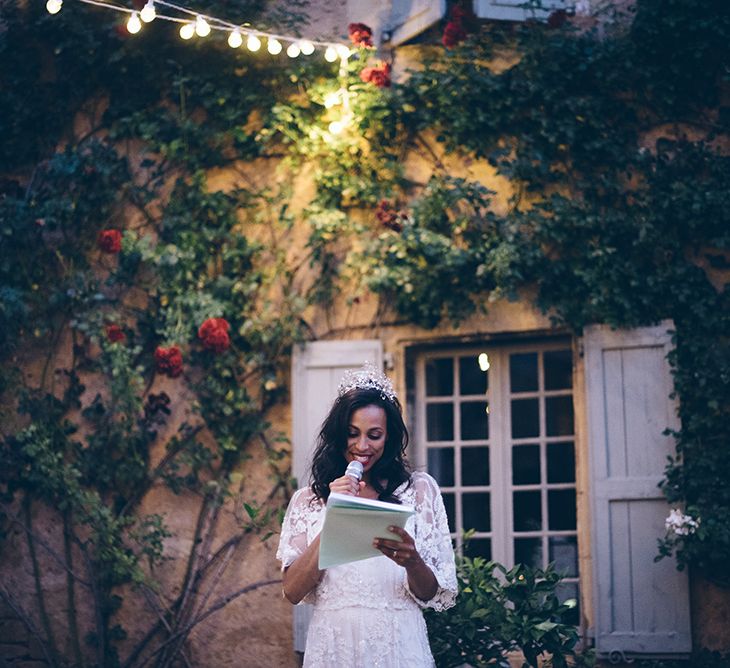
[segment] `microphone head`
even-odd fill
[[[362,477],[364,468],[361,462],[354,460],[348,464],[345,473],[345,475],[355,478],[358,481],[360,481]]]

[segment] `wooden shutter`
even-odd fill
[[[334,400],[339,383],[345,370],[358,367],[368,360],[382,369],[382,343],[378,340],[348,341],[314,341],[294,348],[292,362],[292,472],[300,487],[308,485],[311,458],[317,434],[322,423]],[[311,606],[307,604],[295,605],[293,616],[293,629],[294,651],[304,652],[308,626],[311,615]]]
[[[474,10],[477,17],[487,19],[521,21],[529,18],[546,19],[554,10],[566,8],[567,4],[564,0],[544,0],[539,9],[525,8],[526,0],[474,0]]]
[[[446,0],[392,0],[388,2],[369,0],[348,0],[348,22],[361,22],[367,24],[373,29],[376,40],[380,38],[392,46],[396,46],[405,42],[422,32],[441,19],[444,15],[446,8]]]
[[[666,429],[678,427],[677,406],[669,396],[674,389],[666,356],[671,347],[669,330],[673,323],[666,321],[655,327],[614,331],[604,326],[587,327],[584,333],[584,343],[592,513],[592,549],[594,584],[595,636],[597,655],[610,657],[683,654],[691,651],[688,584],[686,572],[677,572],[675,560],[665,559],[655,564],[657,539],[664,535],[664,524],[669,508],[659,487],[668,456],[674,453],[674,439],[661,433]]]

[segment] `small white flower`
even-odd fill
[[[591,11],[590,0],[577,0],[575,4],[574,11],[577,16],[589,16]]]
[[[676,535],[681,536],[686,536],[692,533],[694,533],[699,524],[699,518],[695,519],[688,515],[683,514],[679,509],[672,509],[665,521],[665,527],[668,532],[672,532]]]

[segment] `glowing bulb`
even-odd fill
[[[331,92],[326,95],[324,99],[324,104],[325,108],[329,109],[338,104],[340,100],[340,94],[339,90],[334,92]]]
[[[333,62],[338,58],[336,49],[332,46],[328,46],[325,52],[324,56],[326,61]]]
[[[179,34],[182,39],[187,40],[191,39],[195,33],[195,25],[190,22],[182,25],[179,31]]]
[[[205,37],[209,35],[211,30],[210,26],[206,20],[202,16],[198,15],[195,22],[195,33],[201,37]]]
[[[485,372],[490,368],[490,363],[488,355],[485,353],[481,353],[478,357],[478,363],[481,370]]]
[[[301,52],[300,46],[296,43],[291,43],[288,47],[286,53],[291,58],[295,58],[299,56]]]
[[[228,38],[228,43],[231,48],[237,48],[241,46],[243,42],[243,39],[239,31],[236,27],[230,34]]]
[[[313,43],[307,40],[301,42],[300,46],[302,54],[306,55],[310,55],[314,52],[315,48]]]
[[[132,34],[138,33],[141,29],[142,25],[139,16],[137,12],[132,12],[126,26],[128,31]]]
[[[345,123],[341,121],[332,121],[328,126],[328,130],[331,134],[336,135],[341,134],[345,127]]]
[[[267,49],[270,54],[275,55],[279,54],[282,50],[282,45],[277,39],[273,38],[269,38],[268,43]]]
[[[51,14],[57,14],[61,10],[62,6],[62,0],[47,0],[46,7],[47,11]]]
[[[349,58],[350,53],[350,49],[346,45],[342,44],[338,44],[335,48],[338,55],[341,59],[345,59]]]
[[[140,17],[143,22],[148,23],[154,20],[156,16],[156,12],[154,4],[154,0],[148,0],[142,9],[140,13]]]
[[[261,42],[259,38],[254,34],[250,34],[247,40],[247,47],[249,51],[255,52],[259,50],[261,46]]]

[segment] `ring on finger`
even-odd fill
[[[396,558],[398,554],[397,550],[393,550],[392,555],[393,558]]]

